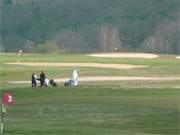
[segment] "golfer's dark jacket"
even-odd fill
[[[32,81],[36,81],[36,79],[35,75],[32,75]]]
[[[41,75],[40,73],[40,78],[41,80],[45,80],[45,74],[43,72]]]

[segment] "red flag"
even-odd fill
[[[11,93],[7,92],[3,94],[3,103],[6,105],[11,105],[15,104],[15,97],[13,97]]]

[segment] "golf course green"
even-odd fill
[[[1,93],[10,92],[16,97],[16,104],[7,107],[7,113],[4,114],[4,135],[179,135],[180,131],[179,126],[180,128],[180,80],[155,80],[145,81],[141,80],[129,81],[109,81],[79,82],[78,87],[65,87],[63,83],[58,83],[58,87],[48,86],[50,87],[42,87],[31,88],[31,83],[9,83],[9,81],[27,81],[31,79],[32,72],[35,72],[39,76],[41,70],[44,70],[48,78],[58,79],[59,78],[70,78],[73,69],[78,69],[79,77],[94,76],[113,76],[136,77],[160,77],[164,78],[171,77],[180,78],[180,59],[175,59],[176,55],[161,55],[157,58],[153,59],[135,58],[109,58],[91,57],[84,54],[61,54],[57,55],[41,54],[23,54],[20,58],[20,62],[48,63],[90,63],[113,64],[123,64],[147,66],[147,67],[127,69],[120,69],[96,67],[84,67],[74,66],[70,67],[62,66],[37,66],[11,65],[6,63],[17,63],[18,58],[17,54],[12,53],[6,54],[0,54],[0,85]]]

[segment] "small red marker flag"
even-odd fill
[[[11,93],[7,92],[3,94],[3,104],[6,105],[11,105],[15,104],[15,97],[13,97]]]

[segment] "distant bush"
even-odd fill
[[[164,21],[152,35],[152,36],[147,37],[143,42],[141,46],[141,50],[144,51],[154,53],[180,53],[178,49],[179,47],[179,30],[180,32],[179,23],[178,21]]]
[[[5,51],[5,47],[0,44],[0,52],[4,52]]]
[[[28,40],[27,40],[24,45],[22,49],[24,52],[29,53],[37,53],[38,52],[37,47],[35,43],[35,42]]]
[[[60,51],[67,52],[84,52],[89,49],[89,47],[87,43],[78,32],[74,32],[70,30],[65,30],[67,31],[62,31],[58,33],[54,39],[55,43],[59,43],[57,44],[62,47],[61,48],[62,50]]]
[[[40,53],[46,53],[53,54],[51,53],[56,54],[60,53],[60,49],[57,44],[56,42],[52,41],[47,41],[43,44],[37,44],[37,52]]]
[[[167,53],[172,51],[168,43],[168,41],[162,39],[162,38],[155,37],[151,37],[147,39],[144,41],[142,48],[141,46],[141,50],[146,52],[153,53]]]
[[[60,53],[60,51],[59,47],[56,42],[52,41],[47,41],[44,43],[40,44],[36,44],[35,42],[28,40],[26,40],[26,42],[24,44],[23,48],[22,48],[24,52],[29,53],[52,53],[57,54],[55,53]]]

